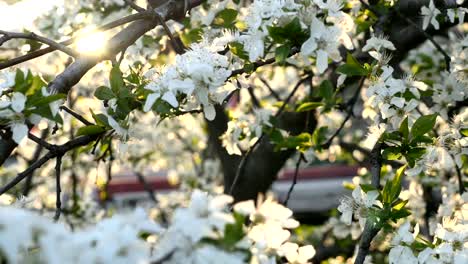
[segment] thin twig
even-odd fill
[[[298,174],[300,165],[305,156],[301,152],[296,163],[295,171],[292,184],[291,185],[288,191],[285,199],[283,203],[285,207],[288,203],[291,195],[297,182]]]
[[[247,152],[242,158],[236,171],[236,174],[228,192],[229,195],[232,195],[235,187],[241,175],[243,174],[247,160],[249,159],[252,152],[256,149],[259,144],[263,139],[265,134],[262,134],[248,150]],[[300,80],[295,86],[282,105],[278,111],[275,115],[275,117],[276,117],[280,116],[286,107],[286,106],[294,95],[300,86],[312,77],[308,76],[307,77]]]
[[[60,217],[61,211],[61,171],[62,155],[58,155],[56,158],[56,165],[55,169],[56,173],[56,210],[54,218],[55,221],[58,221]]]
[[[281,99],[277,92],[272,89],[271,85],[269,85],[269,84],[263,77],[259,77],[259,79],[267,88],[270,92],[273,97],[277,100],[279,101]]]
[[[157,203],[157,200],[154,192],[152,188],[148,183],[145,178],[143,174],[137,171],[134,171],[135,174],[138,180],[143,186],[145,190],[148,194],[150,198],[153,202]]]
[[[459,188],[459,194],[462,195],[464,193],[465,189],[464,185],[463,180],[462,174],[460,168],[457,166],[456,161],[456,160],[453,154],[450,154],[451,157],[454,164],[455,169],[457,177]]]
[[[395,10],[397,15],[402,18],[408,23],[416,29],[426,37],[435,47],[443,56],[446,64],[446,68],[450,73],[450,69],[451,59],[450,57],[442,47],[435,41],[433,37],[424,30],[417,24],[414,21],[407,17],[397,10]]]
[[[81,122],[85,125],[90,126],[88,125],[93,125],[93,123],[87,120],[82,116],[75,112],[69,108],[65,106],[61,106],[60,109],[63,110],[71,115]]]
[[[0,62],[0,70],[31,60],[57,50],[57,48],[51,46],[46,48],[45,48],[34,51],[25,55],[8,60],[4,62]],[[99,27],[94,31],[104,31],[138,20],[151,18],[151,12],[147,11],[149,12],[133,14],[123,18],[114,21]],[[83,33],[61,42],[58,43],[65,46],[70,45],[80,38],[93,34],[93,32],[86,32],[88,33]]]
[[[274,58],[269,58],[271,59],[264,60],[260,60],[253,63],[252,62],[251,68],[248,69],[254,71],[256,70],[256,69],[265,65],[273,64],[277,60]],[[229,79],[230,78],[244,73],[248,71],[247,70],[246,68],[241,68],[243,69],[238,69],[231,72],[231,75],[227,78]],[[296,54],[300,51],[298,48],[295,47],[291,49],[291,52],[288,57],[294,56]]]
[[[183,54],[185,49],[181,44],[173,35],[171,31],[164,20],[159,13],[155,12],[153,13],[155,18],[163,28],[165,32],[168,36],[171,42],[172,46],[174,50],[177,54]]]
[[[43,149],[43,146],[39,144],[38,144],[31,159],[29,160],[28,161],[28,166],[31,166],[34,162],[38,160]],[[24,185],[23,191],[23,195],[26,196],[28,195],[30,190],[31,190],[33,174],[29,174],[31,175],[27,175],[26,181]],[[42,130],[40,139],[45,141],[45,140],[49,133],[49,128]]]
[[[5,42],[12,39],[26,39],[33,40],[39,42],[40,42],[63,52],[70,56],[77,58],[80,54],[74,50],[68,47],[67,46],[45,37],[43,37],[32,32],[27,33],[23,33],[11,32],[0,30],[0,35],[4,35],[4,37],[0,39],[0,46]]]
[[[2,195],[8,191],[15,186],[25,178],[43,165],[48,161],[59,156],[63,156],[68,151],[78,147],[87,145],[97,139],[101,134],[93,135],[82,136],[75,139],[71,140],[66,143],[62,145],[54,145],[54,149],[49,151],[46,155],[36,161],[30,166],[22,172],[20,173],[13,179],[4,186],[0,188],[0,195]]]
[[[345,125],[348,120],[349,120],[353,113],[353,109],[355,104],[356,104],[358,97],[363,85],[366,78],[362,77],[356,90],[353,96],[348,103],[347,115],[343,121],[340,126],[328,140],[323,144],[322,144],[321,148],[325,149],[329,147],[333,141],[334,138],[341,132]]]
[[[55,146],[45,141],[44,139],[36,137],[34,134],[30,133],[28,133],[28,138],[30,139],[39,145],[48,150],[53,150]]]
[[[144,12],[147,10],[139,6],[135,3],[134,4],[133,0],[124,0],[125,3],[130,7],[138,12]]]

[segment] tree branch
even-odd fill
[[[364,230],[361,236],[358,252],[357,256],[354,263],[357,264],[362,264],[369,252],[370,245],[374,237],[376,236],[380,229],[375,227],[374,223],[367,218]],[[382,163],[381,162],[381,143],[378,142],[371,151],[369,158],[371,164],[370,169],[371,177],[371,183],[376,189],[380,189],[380,176]]]
[[[54,148],[41,158],[36,161],[29,167],[25,170],[17,175],[17,176],[4,186],[0,188],[0,195],[5,193],[15,186],[25,178],[43,165],[48,161],[59,156],[63,156],[68,151],[81,146],[84,146],[92,142],[103,134],[96,134],[98,135],[86,136],[82,136],[75,139],[71,140],[66,143],[62,145],[54,145]]]
[[[259,144],[263,139],[265,135],[266,134],[262,134],[249,149],[245,155],[242,158],[237,169],[236,174],[232,183],[229,190],[228,194],[231,195],[233,194],[235,188],[238,181],[240,177],[243,173],[245,168],[246,163],[248,160],[252,152],[256,149]],[[292,98],[298,89],[302,84],[308,80],[312,78],[309,76],[303,79],[302,79],[295,85],[293,89],[285,100],[282,105],[278,111],[275,115],[275,118],[279,117],[282,113],[286,107],[289,102]]]

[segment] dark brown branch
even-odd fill
[[[374,237],[376,236],[380,229],[374,226],[376,224],[372,222],[370,218],[367,218],[364,230],[361,236],[358,252],[354,264],[362,264],[369,252],[370,245]],[[371,164],[370,168],[371,178],[371,183],[376,189],[380,189],[380,176],[382,163],[381,162],[381,144],[382,143],[378,142],[371,151],[369,158]]]
[[[28,138],[35,142],[37,144],[48,150],[53,150],[55,146],[45,141],[44,139],[36,137],[34,134],[30,133],[28,133]]]
[[[143,174],[137,171],[134,171],[134,173],[136,176],[138,180],[143,186],[143,187],[148,194],[150,199],[155,203],[157,203],[157,200],[155,194],[153,190],[146,180]]]
[[[22,172],[20,173],[13,179],[4,186],[0,188],[0,195],[5,193],[15,186],[20,182],[26,177],[46,163],[48,161],[59,156],[63,156],[68,151],[78,147],[87,145],[97,139],[101,134],[97,135],[87,136],[82,136],[75,139],[71,140],[64,144],[55,146],[53,150],[50,151],[45,155],[32,164],[32,165]]]
[[[248,69],[254,71],[258,68],[267,65],[272,64],[276,62],[276,59],[274,58],[269,58],[271,59],[264,60],[260,60],[252,63],[252,68],[250,68]],[[247,72],[245,68],[241,68],[243,69],[238,69],[231,72],[231,74],[228,78],[234,77],[236,76]],[[300,51],[298,48],[293,48],[292,47],[291,52],[288,57],[290,57],[296,54]]]
[[[68,113],[72,116],[74,117],[85,125],[87,126],[92,125],[93,125],[93,123],[89,121],[82,116],[75,112],[69,108],[65,106],[61,106],[60,109],[63,110]]]
[[[259,77],[259,79],[267,88],[270,92],[273,97],[277,100],[281,100],[280,96],[276,93],[269,84],[263,77]]]
[[[154,19],[162,26],[166,34],[169,38],[171,42],[172,46],[172,47],[177,54],[183,54],[185,50],[185,48],[181,42],[176,39],[167,25],[162,17],[158,12],[154,12],[153,15],[154,15]]]
[[[412,26],[427,38],[443,56],[446,64],[446,67],[447,71],[450,71],[451,58],[450,57],[446,52],[434,39],[431,35],[424,30],[417,24],[414,21],[407,17],[396,9],[396,14],[401,18],[403,18],[406,22]]]
[[[296,163],[294,176],[290,187],[288,191],[285,199],[283,203],[285,207],[286,205],[287,207],[288,202],[296,184],[297,184],[297,180],[299,169],[301,163],[304,158],[304,156],[301,152]]]
[[[43,149],[42,145],[37,145],[32,157],[29,161],[28,159],[28,167],[32,165],[34,162],[38,160]],[[31,191],[33,174],[29,174],[31,175],[27,175],[26,181],[24,185],[23,191],[23,195],[26,196],[28,195],[30,190]],[[49,133],[49,128],[42,130],[40,138],[41,140],[45,140]]]
[[[61,171],[62,155],[58,155],[56,158],[56,165],[55,169],[56,173],[56,210],[54,218],[55,221],[58,221],[60,217],[61,211]]]

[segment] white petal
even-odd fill
[[[405,100],[404,98],[398,97],[393,97],[391,100],[391,104],[392,104],[400,108],[402,108],[404,106]]]
[[[320,74],[324,72],[328,67],[328,55],[325,51],[321,50],[318,50],[317,53],[317,67],[318,71]]]
[[[177,99],[174,94],[170,91],[167,92],[163,94],[162,99],[169,103],[169,104],[175,108],[179,106]]]
[[[151,110],[151,109],[155,102],[160,96],[158,93],[151,93],[153,94],[149,94],[146,101],[144,106],[143,109],[144,112],[149,112],[147,111]]]
[[[26,98],[22,93],[15,92],[12,96],[12,104],[11,106],[14,111],[18,113],[22,112],[23,111],[25,106]]]
[[[204,105],[203,108],[204,114],[206,119],[210,121],[214,120],[215,116],[216,116],[216,112],[214,106],[210,104],[206,105]]]
[[[301,49],[301,53],[306,56],[310,56],[316,49],[317,48],[317,44],[315,40],[315,38],[311,37],[309,39],[302,44]]]
[[[18,144],[22,143],[21,142],[26,136],[27,135],[29,130],[27,126],[23,123],[14,123],[11,125],[12,133],[13,133],[12,137],[14,141]]]

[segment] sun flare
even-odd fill
[[[102,54],[105,50],[107,41],[107,35],[103,32],[97,32],[89,35],[87,35],[78,39],[76,43],[76,50],[80,53],[90,55],[98,55]]]

